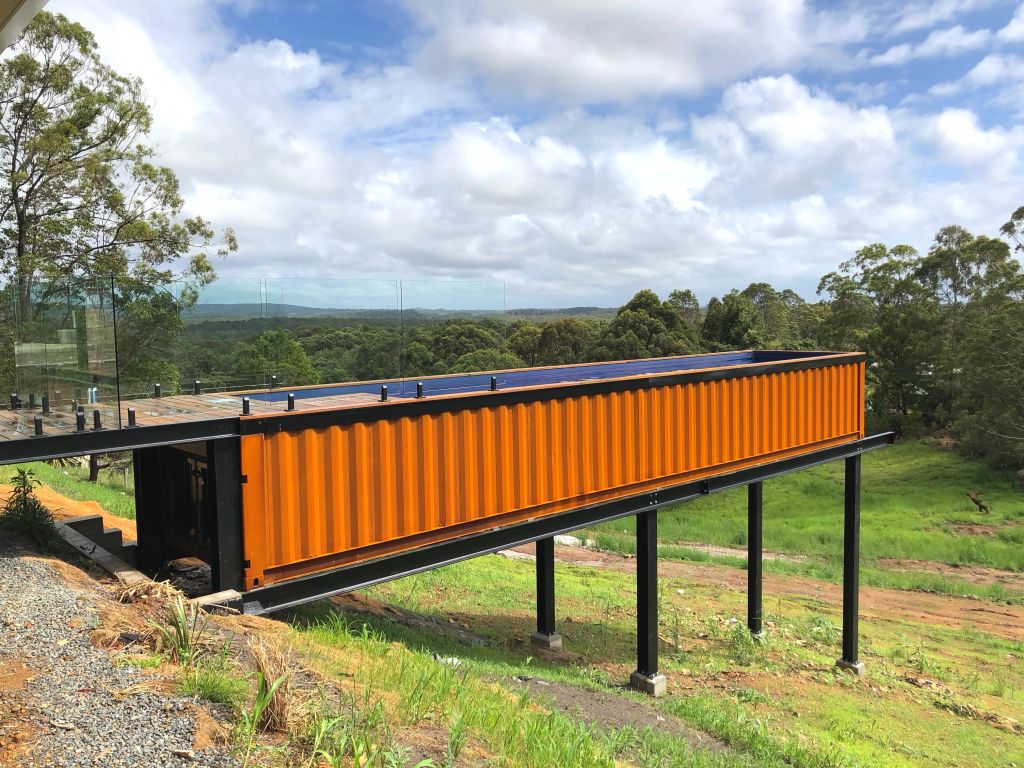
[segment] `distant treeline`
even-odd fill
[[[197,377],[212,386],[260,385],[273,373],[282,384],[294,385],[684,354],[741,348],[862,350],[868,353],[868,415],[871,429],[892,429],[901,434],[943,433],[954,438],[962,449],[1004,467],[1024,464],[1024,280],[1019,262],[1005,240],[974,235],[953,225],[940,230],[927,254],[906,246],[869,245],[820,281],[818,301],[808,302],[794,291],[759,282],[714,298],[702,307],[690,289],[672,290],[663,300],[650,290],[641,291],[607,319],[592,316],[600,311],[587,307],[584,317],[564,316],[551,309],[549,317],[454,317],[435,321],[425,315],[404,324],[321,317],[189,323],[174,343],[173,362],[184,382]],[[1018,249],[1022,209],[1002,232]]]

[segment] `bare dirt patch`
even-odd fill
[[[36,727],[31,721],[38,714],[27,705],[21,693],[26,686],[31,683],[35,673],[24,661],[16,657],[0,658],[0,765],[7,765],[21,752],[33,737]]]
[[[960,535],[979,536],[991,536],[1008,527],[1011,524],[1003,524],[999,525],[993,524],[969,523],[958,523],[950,525],[950,529],[952,533]]]
[[[954,565],[933,561],[887,558],[883,558],[876,561],[884,568],[906,572],[921,571],[956,577],[978,585],[1000,585],[1017,590],[1024,591],[1024,573],[973,565]]]
[[[502,684],[513,689],[525,689],[543,703],[547,703],[552,709],[564,712],[582,721],[604,729],[618,729],[629,726],[639,729],[649,728],[666,732],[677,738],[683,738],[695,749],[723,750],[727,748],[724,742],[687,726],[671,715],[663,714],[655,707],[642,701],[625,697],[613,692],[587,689],[563,683],[523,677],[500,678]]]

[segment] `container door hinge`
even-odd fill
[[[248,478],[246,474],[242,474],[240,477],[240,482],[241,484],[245,484],[248,482]]]

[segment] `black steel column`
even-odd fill
[[[860,517],[861,455],[855,455],[845,459],[844,545],[842,658],[836,662],[839,667],[863,674],[864,668],[858,657],[859,583]]]
[[[152,571],[160,568],[166,558],[166,550],[163,540],[161,525],[164,499],[161,487],[161,447],[152,447],[133,450],[133,474],[135,490],[136,524],[137,536],[136,565],[139,569]]]
[[[762,573],[762,481],[748,484],[748,623],[748,629],[753,634],[760,634],[763,630]]]
[[[555,630],[555,585],[554,562],[554,537],[548,537],[536,540],[536,598],[537,630],[531,637],[531,641],[534,645],[553,650],[561,649],[563,640]]]
[[[208,497],[214,508],[215,523],[211,546],[212,587],[215,592],[230,589],[241,591],[243,586],[241,480],[240,441],[237,437],[207,441],[207,459]]]
[[[630,680],[630,686],[655,696],[663,695],[666,686],[664,676],[658,673],[658,610],[657,563],[657,510],[650,510],[636,515],[637,571],[637,643],[638,665]]]

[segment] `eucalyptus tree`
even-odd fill
[[[139,79],[118,73],[102,61],[95,38],[89,31],[60,14],[39,13],[0,63],[0,270],[12,285],[21,311],[27,314],[34,282],[110,275],[123,280],[128,300],[177,279],[200,287],[215,278],[210,250],[223,254],[238,247],[231,229],[218,236],[203,217],[182,217],[184,203],[177,174],[156,161],[156,149],[146,141],[154,121]]]

